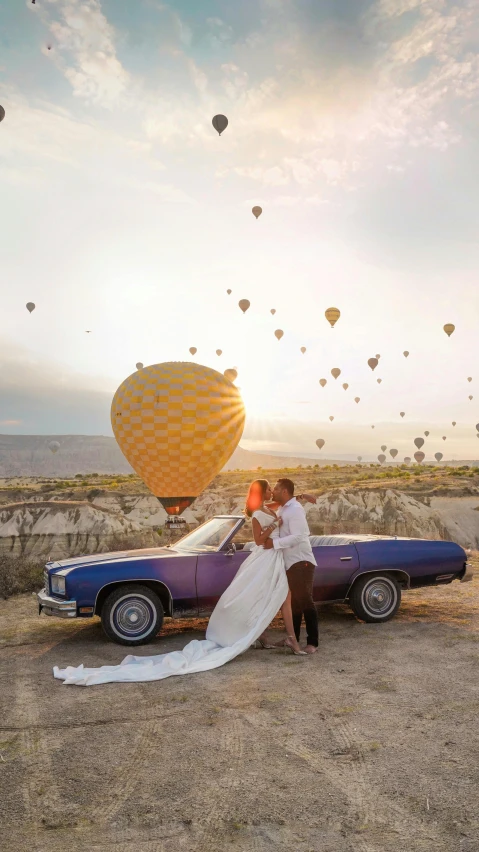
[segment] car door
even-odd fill
[[[213,608],[219,598],[233,579],[241,565],[249,555],[248,551],[239,550],[230,555],[225,549],[219,552],[199,554],[197,561],[196,583],[198,604],[200,614],[209,613]]]
[[[344,599],[349,583],[350,577],[359,566],[358,554],[353,543],[349,545],[322,545],[312,548],[317,564],[314,576],[314,583],[313,596],[315,601],[328,601]]]

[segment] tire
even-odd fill
[[[109,639],[116,643],[131,646],[146,644],[154,639],[162,627],[164,616],[164,609],[158,596],[146,586],[133,584],[127,584],[113,590],[103,604],[101,615],[102,627]]]
[[[356,616],[365,622],[374,623],[386,622],[394,616],[401,604],[401,588],[394,576],[386,574],[368,575],[360,576],[354,584],[349,597],[349,604]]]

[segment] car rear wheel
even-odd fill
[[[102,607],[101,620],[104,631],[111,640],[117,643],[130,646],[144,644],[154,639],[162,627],[164,615],[164,609],[158,596],[146,586],[129,584],[115,589],[106,599]]]
[[[349,604],[356,616],[364,621],[371,623],[379,623],[384,622],[392,618],[399,608],[401,601],[401,587],[393,575],[382,574],[380,575],[367,575],[359,577],[354,584],[349,596]]]

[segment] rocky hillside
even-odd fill
[[[43,495],[29,495],[28,500],[0,504],[0,554],[15,556],[21,555],[57,559],[67,556],[133,547],[162,545],[173,536],[165,527],[166,514],[154,496],[127,494],[111,491],[103,493],[99,490],[91,499],[65,500],[63,494],[50,494],[47,501]],[[479,548],[479,497],[416,497],[393,488],[379,489],[345,487],[319,495],[317,505],[307,504],[306,509],[311,532],[317,534],[349,532],[397,535],[436,539],[451,539],[469,548]],[[244,505],[244,490],[227,494],[224,489],[210,487],[183,515],[190,528],[219,513],[241,513]],[[252,538],[249,521],[244,530],[244,540]]]

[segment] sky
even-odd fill
[[[479,458],[475,424],[479,422],[478,304],[479,228],[479,9],[476,0],[217,0],[162,2],[153,0],[4,0],[0,10],[0,103],[7,113],[0,127],[0,245],[1,249],[0,430],[3,434],[112,434],[109,411],[114,392],[136,365],[191,359],[189,346],[197,346],[196,361],[221,371],[235,366],[248,417],[241,447],[262,451],[317,453],[315,438],[327,440],[321,454],[375,457],[383,444],[411,457],[414,437],[431,431],[423,451],[461,458]],[[229,126],[219,137],[210,120],[218,113],[228,116]],[[333,305],[342,315],[333,330],[323,314]],[[380,353],[378,368],[372,373],[366,360]],[[457,327],[450,339],[442,329],[449,321]],[[244,315],[237,304],[243,297],[252,303]],[[258,220],[251,213],[254,204],[264,208]],[[342,370],[336,382],[329,373],[334,366]]]

